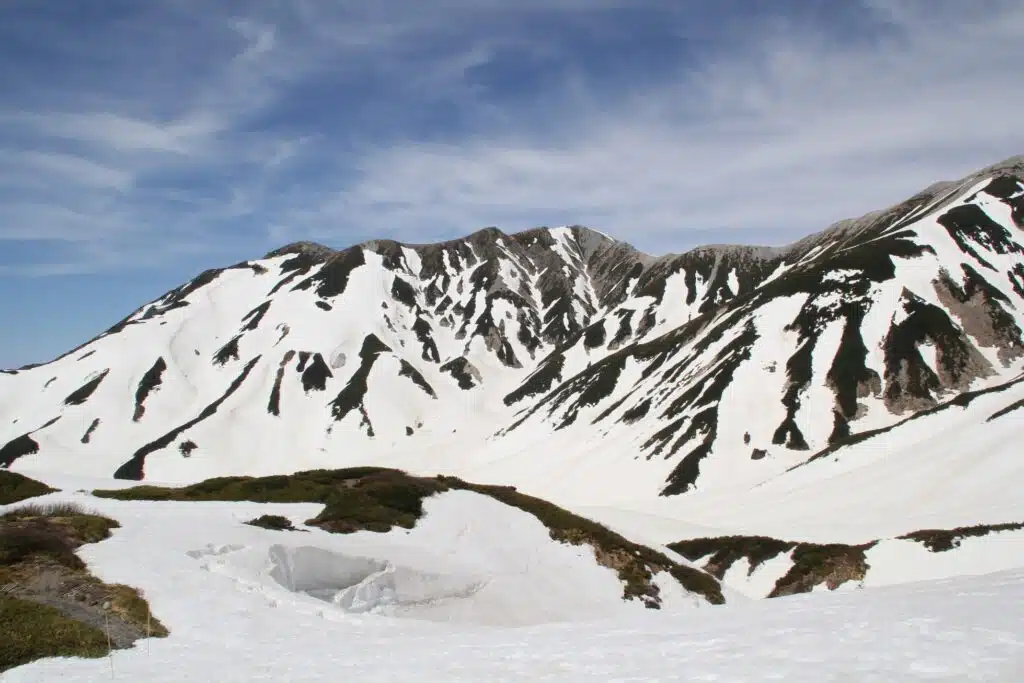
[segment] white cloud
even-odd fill
[[[235,57],[235,61],[242,62],[256,59],[272,50],[276,41],[276,29],[272,26],[262,25],[246,19],[237,19],[230,22],[230,26],[240,34],[248,43],[243,52]]]
[[[122,192],[130,189],[134,176],[129,172],[103,165],[82,157],[54,152],[28,151],[2,161],[23,168],[34,169],[44,173],[60,176],[68,182],[91,187],[115,189]]]
[[[1018,113],[1024,109],[1024,90],[1015,86],[1024,53],[1024,12],[1018,3],[990,3],[965,13],[961,3],[873,3],[873,9],[886,19],[890,32],[859,43],[837,44],[806,25],[776,25],[772,31],[720,49],[719,58],[696,69],[684,65],[673,79],[623,101],[604,92],[552,102],[550,115],[565,118],[564,130],[555,136],[534,136],[529,129],[491,130],[445,144],[408,143],[366,151],[360,162],[361,177],[322,201],[292,212],[293,234],[338,235],[337,226],[350,221],[372,232],[415,238],[448,236],[495,223],[511,230],[562,222],[588,223],[655,251],[685,248],[697,242],[747,240],[775,242],[791,241],[841,218],[858,215],[901,200],[937,180],[951,178],[1024,151]]]
[[[135,42],[102,46],[123,72],[78,75],[49,89],[45,101],[9,100],[0,106],[0,119],[15,135],[0,140],[0,238],[66,240],[79,259],[60,268],[94,270],[148,262],[147,252],[234,261],[291,239],[317,238],[341,246],[372,235],[418,241],[447,238],[493,224],[509,230],[563,223],[588,223],[652,251],[681,250],[696,243],[737,241],[780,243],[896,201],[940,179],[955,177],[1024,150],[1017,116],[1024,106],[1017,68],[1024,59],[1024,10],[1019,2],[979,1],[969,9],[951,0],[864,0],[874,19],[873,31],[850,32],[804,20],[739,21],[680,62],[624,83],[582,73],[570,46],[535,32],[547,20],[577,21],[579,31],[616,33],[616,8],[665,7],[655,2],[443,0],[424,12],[421,4],[297,1],[287,6],[245,4],[246,16],[193,0],[166,0],[118,40]],[[544,90],[511,98],[495,97],[477,78],[504,50],[551,65]],[[435,131],[410,127],[398,135],[386,124],[440,102],[453,120]],[[104,36],[50,33],[46,41],[79,55]],[[680,23],[680,40],[691,40],[695,30]]]

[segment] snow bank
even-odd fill
[[[424,500],[425,515],[412,530],[396,529],[388,533],[362,532],[346,535],[330,535],[317,530],[310,533],[267,536],[226,553],[210,553],[202,558],[203,568],[229,577],[244,589],[272,596],[278,601],[322,612],[325,602],[339,611],[409,619],[505,626],[584,620],[645,610],[640,601],[623,601],[623,585],[616,572],[597,563],[591,546],[574,546],[552,541],[549,530],[532,515],[469,491],[450,491]],[[703,599],[666,585],[675,581],[661,577],[663,608],[671,610],[703,604]]]

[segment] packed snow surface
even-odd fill
[[[247,503],[125,502],[94,498],[82,492],[99,482],[53,476],[50,482],[65,489],[40,501],[74,500],[120,520],[122,526],[107,540],[79,550],[98,577],[139,587],[172,635],[114,652],[112,660],[47,659],[8,671],[2,679],[11,683],[54,681],[238,681],[741,681],[834,682],[953,681],[1017,682],[1024,665],[1024,568],[981,576],[752,602],[729,591],[726,607],[709,607],[678,591],[660,612],[600,598],[606,590],[618,591],[616,576],[593,563],[583,550],[553,543],[531,518],[477,495],[458,491],[427,499],[427,514],[414,530],[346,535],[268,531],[241,524],[259,514],[282,514],[298,522],[318,512],[318,504],[266,505]]]

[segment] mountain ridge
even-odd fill
[[[310,241],[288,244],[259,259],[207,271],[141,307],[102,334],[45,365],[30,366],[0,375],[0,408],[13,419],[0,426],[0,466],[33,462],[97,475],[194,481],[219,474],[260,474],[378,462],[554,488],[576,495],[671,496],[709,488],[753,486],[780,476],[847,437],[888,426],[967,391],[981,390],[1024,371],[1024,238],[1024,157],[1013,157],[957,180],[937,183],[896,205],[844,221],[782,247],[701,246],[680,254],[652,256],[585,226],[534,229],[508,235],[493,226],[456,240],[419,246],[374,239],[339,251]],[[425,448],[438,463],[420,463]]]

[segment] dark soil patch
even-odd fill
[[[272,302],[268,300],[264,302],[259,306],[248,313],[243,317],[242,322],[246,324],[243,326],[242,331],[251,331],[257,329],[261,321],[268,311]]]
[[[365,258],[361,247],[356,246],[342,252],[338,252],[330,256],[314,274],[294,287],[293,290],[304,290],[316,285],[316,294],[323,299],[329,299],[343,294],[347,286],[349,276],[353,270],[365,264]]]
[[[64,404],[69,406],[74,405],[80,405],[86,402],[91,396],[110,372],[108,368],[91,380],[67,396],[64,401]]]
[[[400,370],[399,375],[410,379],[431,398],[437,398],[436,392],[419,371],[404,359],[400,359]]]
[[[86,444],[90,443],[92,435],[99,426],[101,422],[100,418],[95,418],[85,432],[81,438],[81,443]]]
[[[948,530],[920,530],[903,535],[898,538],[922,543],[930,551],[935,553],[948,551],[959,547],[962,539],[972,537],[982,537],[992,533],[1007,531],[1015,531],[1024,529],[1024,523],[1007,523],[992,525],[981,525],[966,527],[959,527]]]
[[[362,414],[368,435],[372,436],[372,428],[363,401],[368,388],[367,381],[370,372],[381,353],[390,352],[391,348],[382,342],[376,335],[370,334],[365,338],[359,354],[361,362],[360,366],[350,378],[348,382],[331,403],[332,415],[335,421],[341,421],[352,411],[358,409]]]
[[[245,523],[249,525],[271,530],[282,531],[304,531],[295,528],[291,520],[283,516],[277,515],[262,515]]]
[[[547,393],[554,387],[556,382],[561,381],[565,358],[563,354],[556,351],[547,357],[533,373],[515,390],[504,397],[503,401],[505,405],[510,406],[525,399]]]
[[[620,421],[626,424],[633,424],[639,421],[647,415],[651,407],[651,399],[648,398],[628,409],[622,415]]]
[[[308,354],[304,357],[300,356],[300,365],[298,369],[302,373],[301,380],[305,392],[316,391],[326,391],[327,380],[334,376],[324,359],[320,353],[316,353],[311,356],[311,360],[309,363],[304,359],[309,358]]]
[[[583,335],[585,349],[591,349],[601,347],[605,344],[606,338],[605,322],[602,320],[586,328]]]
[[[440,366],[439,370],[452,376],[456,381],[460,389],[465,390],[470,390],[477,386],[479,382],[479,373],[473,365],[466,358],[458,357]]]
[[[135,396],[135,409],[133,417],[133,421],[138,422],[143,416],[145,412],[145,402],[149,395],[162,384],[162,374],[167,368],[166,361],[161,357],[158,358],[141,379],[138,385]]]
[[[990,422],[1022,408],[1024,408],[1024,399],[1021,399],[997,411],[987,418],[986,422]]]
[[[276,416],[280,416],[280,405],[281,387],[286,367],[295,356],[295,350],[289,350],[283,356],[275,376],[275,380],[272,388],[267,407],[268,413]]]
[[[213,361],[215,365],[223,366],[231,360],[239,361],[239,342],[242,335],[237,335],[228,342],[217,351],[214,356]]]
[[[404,279],[396,275],[394,279],[391,291],[391,296],[397,301],[409,308],[414,308],[416,304],[415,290],[411,284]]]
[[[16,460],[24,456],[34,454],[39,451],[39,444],[31,436],[31,434],[24,434],[12,440],[0,448],[0,467],[7,468],[11,466]]]
[[[429,322],[425,318],[417,316],[412,328],[422,346],[421,358],[426,361],[437,363],[440,361],[440,355],[432,335],[433,330]]]

